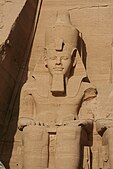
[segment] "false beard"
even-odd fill
[[[66,94],[65,93],[65,83],[64,74],[63,76],[62,72],[55,72],[52,77],[52,85],[51,90],[52,94],[57,96],[62,95]]]

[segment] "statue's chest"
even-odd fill
[[[33,91],[33,96],[35,101],[36,109],[37,110],[39,111],[37,112],[48,112],[61,113],[65,111],[65,113],[69,113],[72,112],[70,113],[77,111],[78,107],[79,107],[81,102],[82,96],[79,96],[79,95],[75,97],[71,98],[66,96],[64,97],[57,97],[50,95],[49,95],[46,97],[39,96],[38,93],[34,92]]]

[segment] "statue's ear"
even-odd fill
[[[44,48],[44,64],[47,69],[47,48]]]
[[[76,56],[77,48],[75,48],[73,49],[71,54],[72,58],[73,67],[75,67],[77,60],[76,61]]]

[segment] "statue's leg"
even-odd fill
[[[104,133],[104,139],[106,139],[107,140],[107,144],[108,144],[109,164],[110,164],[110,168],[113,169],[113,128],[112,127],[107,129],[108,129],[105,131],[105,133]],[[105,141],[105,140],[104,140]]]
[[[24,147],[23,154],[24,152],[23,163],[24,169],[40,169],[47,168],[48,166],[48,134],[45,129],[44,127],[30,126],[25,128],[24,127],[23,136],[23,143]]]
[[[62,126],[64,127],[59,127],[57,130],[56,147],[56,153],[55,168],[58,169],[77,169],[79,168],[80,156],[80,143],[81,131],[81,127],[77,126],[76,127],[74,126]]]

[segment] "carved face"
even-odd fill
[[[65,47],[63,51],[58,51],[50,49],[47,49],[46,64],[50,73],[53,75],[55,73],[60,73],[66,76],[68,76],[70,72],[70,70],[73,64],[72,53],[67,50],[66,51]]]

